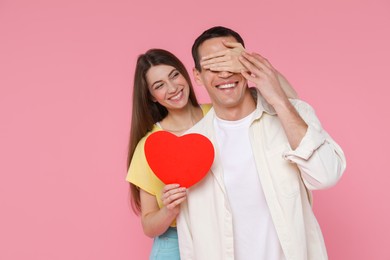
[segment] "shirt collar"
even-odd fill
[[[256,101],[256,110],[254,115],[254,119],[258,119],[262,116],[263,112],[264,112],[271,115],[276,115],[276,112],[274,108],[266,101],[257,88],[252,87],[250,90],[253,97]]]

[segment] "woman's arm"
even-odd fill
[[[277,76],[280,84],[283,90],[287,96],[289,98],[293,99],[297,99],[298,97],[298,95],[294,88],[291,85],[283,75],[278,71],[275,72],[277,72]]]
[[[186,199],[186,188],[181,187],[177,184],[171,184],[164,186],[162,199],[164,206],[160,209],[155,196],[141,189],[140,188],[141,210],[141,219],[144,232],[147,236],[151,237],[155,237],[160,235],[164,233],[176,218],[180,211],[180,203]]]

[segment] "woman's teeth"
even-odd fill
[[[182,91],[181,90],[178,94],[170,98],[170,100],[174,100],[173,101],[180,99],[182,95]]]

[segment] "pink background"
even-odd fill
[[[389,169],[385,149],[389,147],[389,119],[390,2],[386,0],[343,1],[338,0],[318,1],[239,1],[235,4],[224,1],[157,1],[83,0],[37,1],[0,0],[0,259],[57,259],[147,259],[152,241],[143,235],[139,220],[129,209],[125,164],[130,121],[132,80],[137,55],[152,47],[167,48],[184,61],[188,69],[192,69],[190,48],[195,37],[204,30],[215,25],[225,25],[239,31],[246,41],[248,49],[261,52],[290,80],[302,98],[314,106],[325,127],[344,149],[348,162],[347,171],[338,185],[332,189],[316,192],[314,208],[323,231],[331,259],[390,259],[389,243],[390,237]],[[196,87],[201,102],[208,102],[207,93],[200,87]]]

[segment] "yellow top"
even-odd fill
[[[149,166],[147,162],[144,150],[145,141],[149,135],[155,132],[163,130],[155,124],[152,130],[145,135],[139,142],[134,152],[133,156],[128,172],[126,179],[128,181],[147,192],[155,196],[157,200],[159,207],[162,208],[163,204],[161,199],[162,195],[162,190],[165,185],[153,172]],[[210,110],[211,106],[210,104],[200,105],[204,115]],[[172,224],[175,226],[175,223]]]

